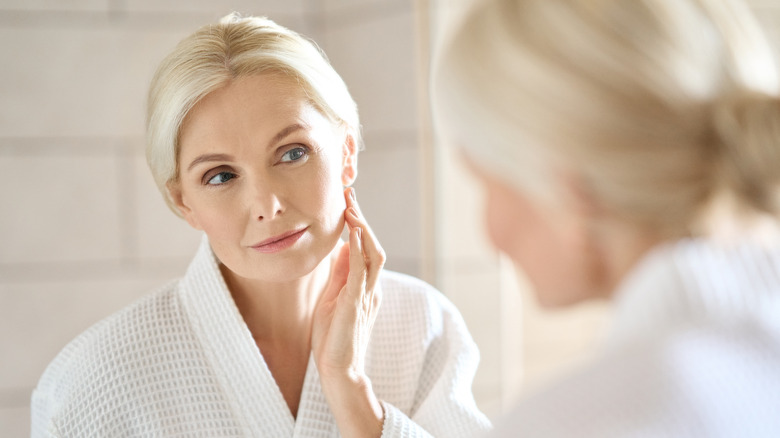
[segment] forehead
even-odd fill
[[[235,143],[251,139],[259,141],[267,141],[287,126],[297,123],[314,129],[333,126],[314,106],[303,89],[295,79],[279,74],[261,74],[236,79],[203,97],[189,112],[182,123],[179,141],[182,155],[191,149],[190,145]]]

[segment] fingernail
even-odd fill
[[[349,195],[350,197],[353,202],[356,201],[356,197],[355,190],[353,187],[350,187]]]

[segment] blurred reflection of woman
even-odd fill
[[[610,339],[596,358],[564,379],[524,401],[497,428],[497,436],[562,437],[687,437],[780,436],[780,252],[777,239],[777,215],[780,210],[780,106],[777,74],[769,48],[746,5],[737,0],[488,0],[472,11],[443,53],[436,75],[437,118],[450,142],[459,148],[486,190],[487,228],[494,244],[526,272],[544,306],[565,307],[590,299],[606,297],[614,301],[616,315]]]
[[[169,205],[193,227],[205,233],[202,244],[184,277],[92,327],[67,346],[47,369],[32,397],[32,436],[142,436],[367,437],[466,436],[490,426],[473,401],[470,388],[479,355],[459,313],[440,293],[416,279],[382,270],[385,256],[359,208],[351,185],[357,176],[357,155],[360,143],[357,109],[343,82],[315,46],[297,34],[262,18],[242,18],[232,15],[185,38],[158,68],[149,92],[147,157],[153,174]],[[346,223],[350,242],[339,240]]]

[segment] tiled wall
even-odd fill
[[[292,0],[83,0],[63,2],[56,0],[0,0],[0,169],[5,183],[0,191],[0,437],[29,436],[29,394],[46,365],[67,342],[95,322],[184,272],[200,236],[167,210],[149,174],[143,156],[143,124],[146,89],[156,64],[180,39],[202,24],[212,22],[230,11],[265,15],[314,39],[324,48],[359,103],[367,148],[360,156],[357,190],[363,208],[389,254],[388,268],[418,275],[420,260],[419,148],[417,138],[415,40],[412,4],[407,1]]]

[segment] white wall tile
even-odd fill
[[[166,205],[153,179],[143,156],[139,154],[134,157],[136,207],[134,212],[136,216],[138,251],[137,256],[142,258],[179,257],[190,258],[194,255],[200,241],[202,233],[190,227],[188,223],[174,214]]]
[[[385,5],[404,4],[410,3],[410,0],[319,0],[318,2],[320,7],[325,11],[329,12],[336,11],[342,11],[351,8],[377,8]]]
[[[419,259],[420,247],[419,241],[420,221],[418,167],[418,150],[408,144],[408,140],[375,136],[367,139],[370,143],[364,151],[360,152],[358,160],[359,173],[355,186],[358,201],[370,225],[380,240],[388,256],[388,268],[392,269],[393,257]]]
[[[170,279],[153,276],[146,278],[140,274],[130,274],[111,280],[97,281],[8,284],[0,285],[0,338],[0,357],[15,359],[4,362],[0,376],[0,388],[34,387],[46,366],[67,343],[93,324],[157,287],[165,284]]]
[[[603,338],[610,319],[612,309],[607,302],[589,302],[567,309],[545,310],[539,306],[530,291],[523,291],[524,368],[524,391],[529,391],[542,385],[594,354]]]
[[[450,147],[441,148],[437,149],[438,168],[440,172],[438,182],[440,191],[438,195],[441,210],[440,215],[441,256],[447,259],[488,260],[496,260],[497,252],[490,243],[485,227],[485,213],[482,190],[477,180],[464,166],[461,160]]]
[[[30,410],[29,406],[21,406],[23,407],[5,408],[0,408],[0,429],[3,437],[14,438],[30,437]]]
[[[480,401],[486,404],[496,402],[500,403],[502,397],[501,390],[502,380],[501,359],[502,355],[501,344],[501,305],[498,292],[500,287],[499,274],[495,267],[489,267],[468,271],[459,266],[449,266],[445,265],[441,291],[452,301],[461,313],[472,335],[480,350],[481,360],[473,385],[474,393],[479,394]]]
[[[0,58],[15,60],[0,70],[0,91],[4,102],[0,107],[0,136],[15,137],[88,136],[108,137],[142,135],[144,131],[144,106],[149,81],[157,64],[169,50],[173,48],[184,33],[124,29],[92,28],[75,29],[27,28],[0,29]]]
[[[46,11],[61,11],[65,10],[72,11],[105,11],[109,9],[110,0],[71,0],[64,2],[61,0],[3,0],[0,3],[0,9],[9,10]]]
[[[117,258],[121,256],[116,161],[112,155],[98,156],[75,156],[0,156],[0,173],[8,183],[8,187],[0,192],[0,205],[4,206],[0,218],[0,263],[20,263],[74,261],[104,258]]]
[[[417,75],[415,55],[415,35],[414,20],[411,12],[407,12],[369,20],[361,20],[351,24],[335,26],[325,23],[324,40],[320,42],[337,72],[342,76],[358,105],[362,124],[367,131],[415,130],[419,126],[417,110]]]
[[[126,0],[123,4],[125,10],[131,12],[193,12],[216,13],[222,15],[235,11],[245,14],[268,14],[272,19],[274,15],[298,15],[307,11],[307,7],[313,0],[190,0],[186,1],[174,0]]]

